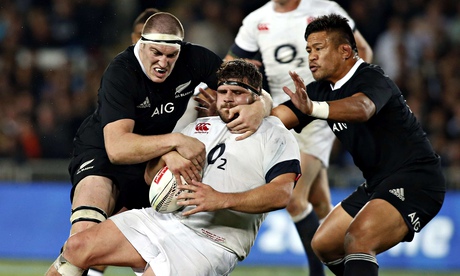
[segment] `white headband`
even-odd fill
[[[180,37],[175,35],[167,34],[150,33],[148,34],[142,34],[141,37],[140,42],[142,43],[146,43],[162,45],[167,46],[173,46],[177,48],[180,48],[182,40],[184,40]]]

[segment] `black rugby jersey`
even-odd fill
[[[154,83],[145,75],[134,53],[134,45],[130,46],[124,51],[117,55],[104,72],[98,92],[98,103],[96,111],[85,120],[80,127],[74,140],[74,156],[86,150],[95,148],[104,149],[103,127],[109,123],[121,119],[131,119],[135,121],[134,133],[144,135],[155,135],[171,133],[180,117],[184,114],[189,100],[192,96],[195,88],[200,82],[204,82],[212,89],[217,89],[217,82],[216,73],[222,62],[221,58],[209,50],[201,46],[185,42],[181,45],[181,52],[170,75],[163,83]]]
[[[329,82],[325,81],[312,82],[307,87],[307,92],[311,100],[318,101],[332,101],[349,97],[359,92],[366,94],[374,103],[376,107],[376,113],[366,122],[357,123],[328,121],[329,126],[345,148],[349,151],[353,158],[355,165],[362,171],[367,183],[371,186],[401,169],[422,162],[439,158],[435,153],[421,126],[407,104],[402,94],[393,81],[386,76],[381,68],[375,65],[362,63],[352,77],[340,89],[332,90]],[[294,130],[299,131],[315,118],[304,114],[294,107],[291,101],[284,103],[296,114],[300,123]]]

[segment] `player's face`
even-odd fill
[[[323,31],[321,32],[313,33],[308,36],[306,49],[309,54],[309,66],[313,76],[316,81],[325,80],[334,83],[340,79],[341,65],[343,58],[339,51],[339,47],[334,44],[330,36],[328,36],[327,32]]]
[[[240,105],[246,104],[250,104],[254,102],[256,94],[243,87],[235,85],[220,85],[217,90],[217,99],[216,101],[217,111],[222,120],[227,123],[236,118],[236,116],[231,119],[229,117],[229,110],[233,107]]]
[[[169,75],[170,75],[179,56],[180,48],[173,46],[169,46],[150,43],[142,43],[140,46],[140,59],[145,69],[148,76],[153,82],[160,83],[164,82]]]

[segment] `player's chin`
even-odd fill
[[[230,118],[230,114],[229,109],[225,108],[220,110],[219,109],[218,113],[220,117],[223,122],[228,123],[235,119],[237,117],[237,113],[236,115],[235,113],[236,117],[235,115],[233,118]]]

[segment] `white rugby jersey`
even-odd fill
[[[341,6],[335,2],[326,0],[301,0],[298,8],[290,12],[280,13],[274,11],[274,4],[271,0],[263,6],[249,14],[244,20],[235,39],[235,44],[243,50],[250,52],[255,52],[260,51],[264,65],[271,95],[275,106],[290,99],[281,88],[287,85],[293,92],[295,87],[288,73],[290,71],[295,71],[304,79],[305,85],[314,80],[308,65],[308,54],[306,51],[306,43],[304,36],[307,24],[312,21],[315,17],[332,13],[340,14],[348,19],[351,28],[355,30],[355,23]]]
[[[300,173],[300,157],[297,143],[291,132],[287,130],[277,117],[270,116],[264,119],[256,133],[241,141],[234,140],[240,134],[231,134],[226,125],[218,116],[199,119],[185,128],[182,133],[197,138],[206,145],[207,159],[202,182],[221,192],[243,192],[261,186],[269,182],[274,178],[285,173]],[[176,215],[181,222],[195,231],[200,235],[204,236],[236,254],[241,261],[247,256],[253,244],[260,226],[267,214],[249,214],[226,209],[215,212],[201,212],[184,218],[179,211]]]

